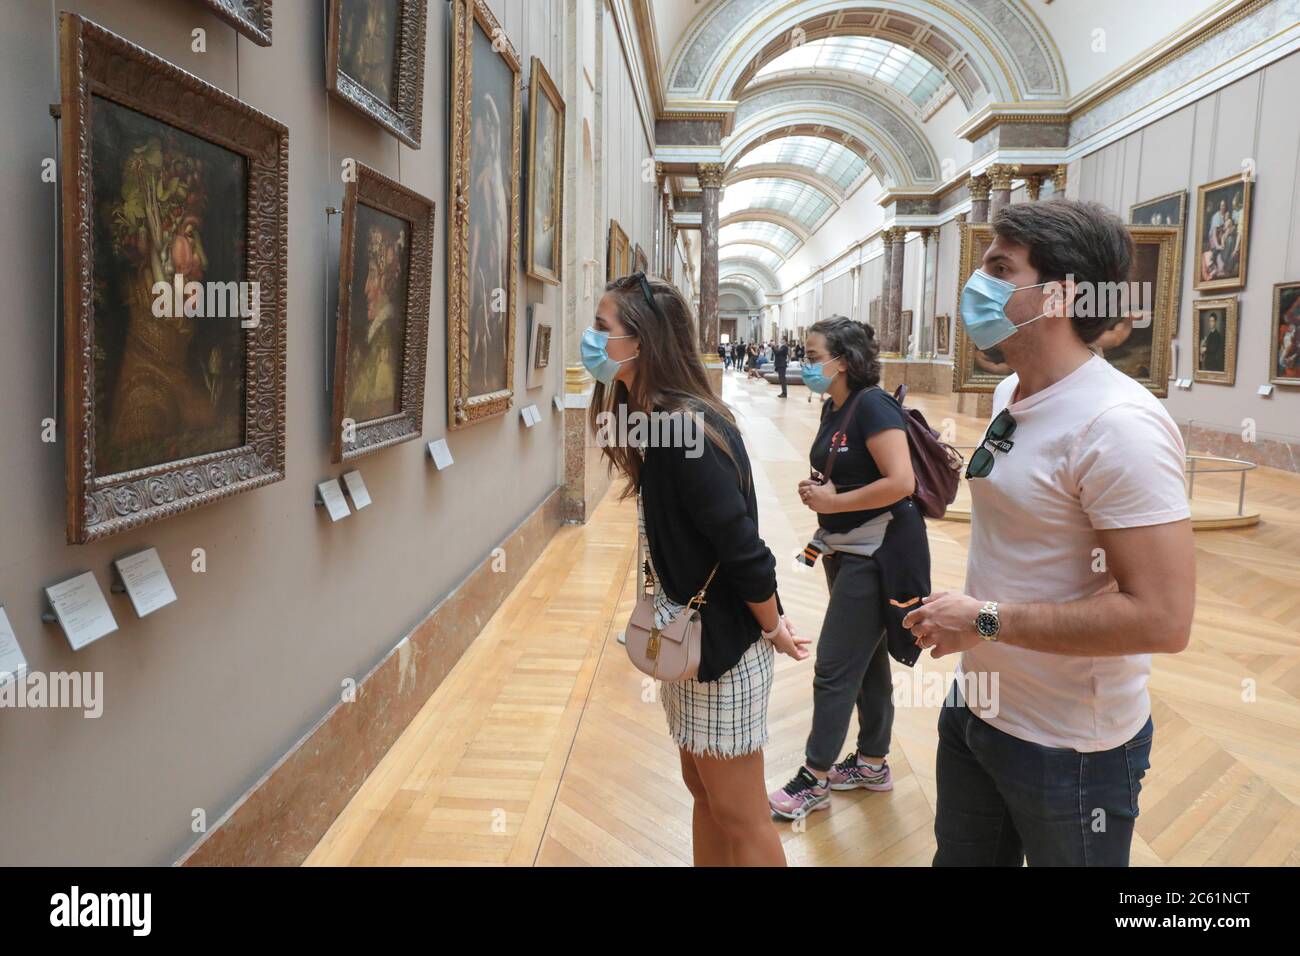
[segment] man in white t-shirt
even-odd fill
[[[999,348],[1013,372],[994,392],[993,421],[967,469],[972,499],[972,527],[964,593],[935,593],[905,620],[920,645],[937,657],[960,652],[962,666],[939,722],[935,865],[1108,865],[1127,865],[1142,778],[1149,765],[1152,731],[1147,683],[1153,653],[1177,653],[1187,646],[1194,607],[1195,565],[1180,432],[1160,401],[1087,347],[1122,315],[1099,284],[1127,281],[1132,243],[1120,219],[1097,204],[1058,199],[1007,206],[994,218],[995,240],[962,292],[961,313],[967,334],[978,349]]]

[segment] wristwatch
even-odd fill
[[[1000,628],[1000,622],[997,602],[986,602],[980,609],[975,618],[975,626],[981,638],[988,641],[997,641]]]

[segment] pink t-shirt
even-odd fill
[[[1010,453],[995,452],[996,463],[989,477],[971,480],[972,525],[965,592],[981,601],[1013,603],[1065,603],[1085,597],[1114,585],[1106,568],[1097,531],[1169,523],[1190,517],[1184,482],[1184,441],[1163,405],[1148,390],[1095,355],[1068,376],[1021,401],[1007,405],[1019,382],[1014,374],[996,387],[993,416],[1008,407],[1017,424]],[[1110,749],[1130,740],[1151,715],[1147,688],[1151,655],[1087,657],[1051,654],[988,640],[963,653],[960,669],[967,688],[998,688],[993,700],[967,697],[972,711],[1009,735],[1046,746],[1092,752]]]

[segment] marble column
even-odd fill
[[[890,230],[893,250],[890,263],[891,272],[887,318],[884,323],[886,330],[886,337],[882,347],[882,352],[895,356],[901,355],[904,347],[902,324],[902,307],[904,275],[906,228],[896,227]]]
[[[928,227],[920,230],[923,243],[924,259],[924,280],[922,302],[919,311],[919,332],[917,336],[917,351],[920,356],[927,358],[934,358],[934,321],[936,310],[937,261],[939,229],[934,227]]]
[[[887,324],[888,306],[890,299],[890,289],[892,274],[892,259],[893,253],[892,240],[892,229],[886,229],[881,233],[883,253],[880,305],[876,316],[872,320],[869,308],[867,320],[873,327],[882,343]]]
[[[990,222],[1000,209],[1010,204],[1010,196],[1013,176],[1018,172],[1018,167],[1010,164],[993,164],[986,171],[990,184],[990,197],[989,216]]]
[[[970,178],[968,187],[971,199],[970,223],[983,223],[988,221],[989,213],[990,181],[986,175],[982,174]]]
[[[719,333],[718,310],[719,197],[724,171],[722,164],[699,164],[698,175],[703,197],[701,225],[701,286],[700,291],[699,342],[701,354],[716,356]]]

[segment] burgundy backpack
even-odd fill
[[[934,519],[943,518],[947,508],[955,499],[964,462],[963,456],[952,446],[940,440],[938,433],[931,428],[919,409],[904,406],[908,386],[900,384],[893,396],[903,412],[907,426],[910,453],[916,481],[916,490],[913,496],[923,516]]]

